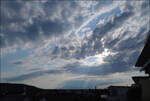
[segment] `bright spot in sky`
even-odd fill
[[[112,56],[116,54],[116,53],[111,52],[109,49],[105,48],[103,52],[99,54],[93,55],[95,56],[90,56],[84,59],[84,61],[83,59],[81,63],[83,63],[83,65],[93,66],[98,65],[105,63],[107,62],[103,60],[105,59],[104,58],[108,56]]]

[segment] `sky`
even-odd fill
[[[139,72],[140,68],[134,66],[144,44],[147,34],[150,29],[150,11],[149,13],[150,5],[150,0],[135,1],[137,0],[130,1],[110,0],[97,0],[93,1],[67,0],[18,0],[2,0],[0,5],[1,5],[0,43],[1,53],[0,59],[1,65],[0,71],[1,73],[1,82],[10,83],[23,83],[46,89],[81,89],[102,88],[111,85],[121,85],[128,86],[132,84],[133,82],[131,78],[133,76],[146,75],[142,72]]]

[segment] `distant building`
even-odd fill
[[[108,94],[109,92],[108,97],[108,101],[127,101],[127,93],[129,89],[129,87],[125,86],[109,86],[108,89]]]

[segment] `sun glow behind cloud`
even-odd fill
[[[110,50],[106,48],[105,48],[103,52],[101,54],[97,54],[93,56],[86,57],[85,59],[81,60],[81,62],[83,65],[90,66],[95,66],[106,63],[106,61],[104,61],[105,56],[106,57],[115,55],[117,53],[110,52]]]

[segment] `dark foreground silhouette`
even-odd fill
[[[106,95],[107,94],[107,90],[105,89],[42,89],[32,86],[21,84],[15,84],[1,83],[0,86],[0,101],[106,101],[106,96],[105,98],[104,93]],[[103,93],[103,96],[100,95],[102,95]]]
[[[4,83],[0,83],[0,101],[141,101],[141,92],[139,87],[137,86],[109,86],[108,88],[104,89],[43,89],[32,86],[27,85],[23,84],[16,84]]]

